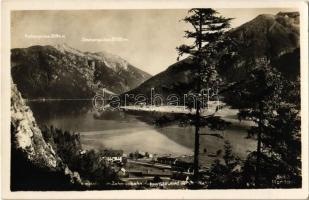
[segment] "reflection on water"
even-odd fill
[[[80,132],[82,141],[83,147],[89,149],[99,149],[106,148],[121,149],[128,153],[138,150],[146,152],[162,154],[183,155],[192,155],[194,144],[194,127],[180,127],[176,125],[172,125],[162,128],[155,127],[150,123],[140,120],[145,116],[132,115],[132,114],[117,112],[111,115],[106,115],[96,120],[95,114],[91,108],[91,102],[66,102],[32,102],[30,105],[39,124],[52,125],[59,128],[76,132]],[[224,135],[224,139],[211,136],[201,136],[201,153],[205,150],[209,153],[214,153],[218,150],[223,148],[224,140],[230,140],[235,152],[241,157],[245,157],[248,150],[254,150],[256,142],[250,139],[245,139],[246,135],[246,128],[239,123],[236,123],[223,132],[219,132]],[[205,128],[200,131],[208,133],[213,132]]]
[[[81,114],[83,114],[89,111],[92,107],[91,101],[69,101],[64,100],[60,101],[31,101],[27,102],[27,103],[31,108],[36,119],[40,124],[42,123],[49,122],[50,119],[54,119],[60,117],[64,117],[77,116]]]

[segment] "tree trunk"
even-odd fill
[[[196,114],[196,118],[195,133],[195,141],[194,158],[194,181],[198,181],[199,175],[199,135],[200,137],[199,132],[199,116],[200,118],[199,109],[199,103],[197,102]]]
[[[260,113],[258,126],[259,128],[257,139],[258,140],[257,143],[257,151],[256,164],[255,181],[255,187],[258,188],[260,187],[259,177],[260,175],[260,167],[261,151],[261,142],[262,126],[262,105],[263,104],[259,103],[259,109]]]
[[[195,140],[194,159],[194,173],[193,177],[195,182],[198,182],[199,178],[199,142],[200,118],[200,101],[199,96],[201,88],[201,55],[198,55],[198,76],[197,89],[196,108],[196,112],[195,117],[196,115],[195,134]],[[199,20],[199,33],[197,38],[198,42],[198,50],[200,53],[202,46],[202,41],[200,36],[202,35],[202,17],[200,13]]]

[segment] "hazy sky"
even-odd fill
[[[58,44],[65,43],[72,47],[83,51],[98,52],[103,50],[120,56],[128,61],[135,66],[153,75],[165,70],[168,66],[176,62],[177,53],[175,48],[181,44],[191,42],[183,37],[184,31],[191,28],[190,25],[181,21],[187,14],[187,10],[83,10],[79,11],[12,11],[11,16],[12,30],[11,41],[12,48],[21,48],[36,45]],[[232,27],[236,27],[254,18],[260,14],[275,14],[281,11],[294,11],[289,9],[218,9],[222,16],[235,18],[232,22]],[[54,35],[52,39],[45,36],[51,36],[51,34],[58,34],[65,38],[60,38]]]

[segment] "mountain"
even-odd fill
[[[299,16],[289,17],[288,12],[287,14],[281,13],[276,14],[278,15],[263,14],[235,29],[232,29],[229,34],[231,37],[246,45],[241,50],[242,55],[247,56],[252,56],[257,57],[262,56],[266,54],[270,54],[270,56],[274,57],[282,55],[286,53],[292,52],[295,48],[299,47]]]
[[[136,88],[126,93],[126,94],[135,95],[130,98],[130,96],[126,96],[129,102],[135,101],[133,99],[140,94],[145,95],[149,101],[151,94],[151,88],[153,88],[155,94],[159,94],[166,98],[169,94],[175,94],[183,98],[183,94],[191,89],[192,78],[195,72],[197,72],[192,62],[192,59],[188,58],[176,63],[170,66],[164,71],[152,77],[146,81]],[[125,98],[124,93],[121,99]]]
[[[16,85],[12,83],[11,92],[11,142],[11,191],[24,190],[60,190],[80,188],[83,184],[79,175],[77,172],[72,172],[57,154],[50,144],[44,140],[42,133],[37,124],[32,112],[25,102],[20,93],[17,89]]]
[[[17,48],[11,50],[11,71],[13,80],[22,94],[26,98],[89,98],[93,96],[95,92],[101,88],[105,88],[110,93],[122,93],[134,88],[146,80],[151,77],[149,74],[135,67],[125,60],[115,55],[105,52],[93,53],[80,51],[65,44],[51,46],[33,46],[26,48]]]
[[[300,74],[300,60],[299,27],[299,13],[289,12],[281,12],[276,15],[260,15],[248,22],[236,28],[232,29],[226,33],[227,35],[239,43],[238,58],[234,64],[227,59],[223,59],[223,62],[218,71],[226,83],[238,81],[246,78],[250,68],[244,63],[251,60],[258,60],[267,55],[271,58],[272,65],[284,74],[288,79],[294,79]],[[130,94],[145,94],[149,99],[151,88],[154,88],[155,93],[163,95],[165,98],[171,94],[175,94],[181,97],[191,89],[192,85],[192,81],[193,74],[197,72],[196,68],[189,57],[183,60],[171,65],[164,71],[152,77],[143,83],[138,87],[128,92]]]

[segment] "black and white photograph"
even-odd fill
[[[9,150],[10,159],[4,161],[9,163],[9,190],[13,193],[28,191],[77,191],[81,192],[98,191],[150,191],[207,191],[218,190],[222,192],[261,189],[301,189],[308,185],[307,168],[308,146],[303,147],[303,137],[308,138],[308,132],[304,132],[304,100],[302,94],[303,80],[308,74],[302,74],[302,59],[309,59],[300,52],[305,49],[301,34],[302,14],[299,7],[214,7],[201,6],[188,8],[72,9],[22,9],[10,10],[9,26],[10,44],[7,88],[10,92],[9,132],[2,132],[10,138]]]

